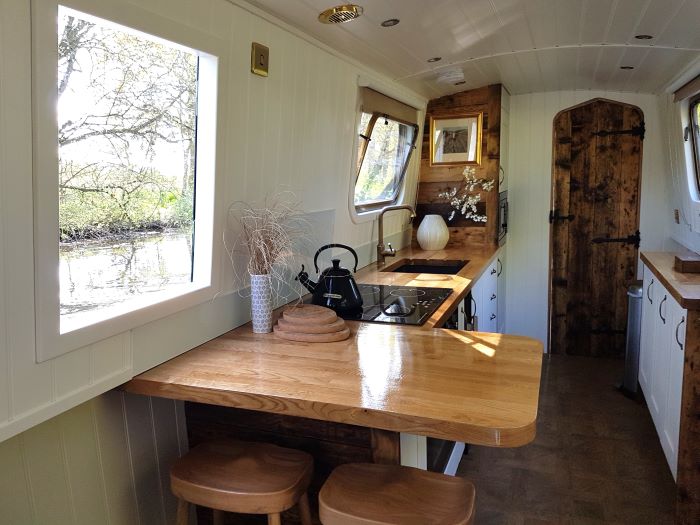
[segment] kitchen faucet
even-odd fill
[[[414,209],[411,205],[393,205],[385,207],[379,212],[378,219],[378,234],[377,257],[377,264],[380,265],[384,264],[386,256],[392,257],[396,255],[396,250],[392,247],[390,242],[385,247],[383,236],[383,217],[386,212],[391,211],[404,209],[410,211],[411,220],[417,216]]]

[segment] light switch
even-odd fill
[[[268,76],[269,58],[269,48],[259,43],[253,42],[252,44],[251,59],[251,71],[255,74],[266,77]]]

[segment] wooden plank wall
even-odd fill
[[[419,225],[423,216],[429,213],[442,214],[446,221],[452,209],[448,203],[438,197],[439,193],[460,183],[464,166],[430,166],[430,117],[442,117],[483,112],[482,151],[482,161],[476,172],[477,177],[498,181],[500,154],[501,98],[501,85],[497,84],[458,93],[429,101],[426,113],[421,154],[420,179],[417,203],[417,219],[415,224]],[[481,194],[482,202],[477,208],[480,213],[485,213],[488,219],[485,224],[466,220],[458,214],[448,224],[450,231],[450,245],[497,243],[498,195],[498,184],[493,191]]]

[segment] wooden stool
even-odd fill
[[[453,525],[465,525],[473,523],[475,495],[474,485],[467,480],[408,467],[380,464],[346,464],[336,468],[321,489],[319,496],[320,521],[325,525],[426,525],[430,524]]]
[[[223,525],[223,512],[254,514],[268,514],[268,525],[281,525],[280,513],[298,503],[303,525],[311,525],[311,519],[306,491],[313,473],[313,458],[307,453],[270,444],[229,441],[215,441],[196,446],[172,466],[170,473],[172,491],[179,500],[177,525],[188,525],[189,502],[214,509],[214,525]]]

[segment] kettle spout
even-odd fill
[[[309,277],[307,271],[306,273],[303,264],[300,273],[296,276],[295,280],[297,280],[311,292],[315,292],[314,291],[318,283],[313,282]]]

